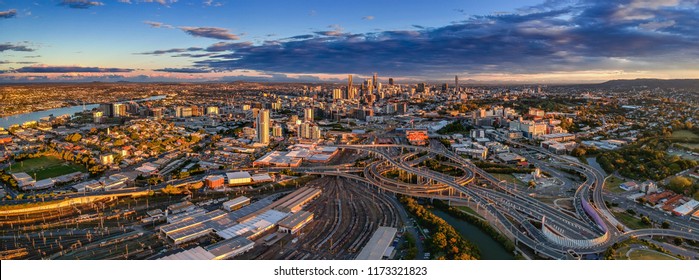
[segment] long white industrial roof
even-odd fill
[[[398,229],[391,227],[379,227],[367,243],[363,248],[356,258],[358,260],[381,260],[384,254],[391,243]]]

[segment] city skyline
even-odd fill
[[[447,81],[458,74],[462,84],[472,82],[545,83],[587,83],[618,79],[651,78],[699,78],[698,34],[695,27],[697,0],[639,0],[611,3],[591,1],[490,1],[486,4],[469,1],[444,1],[437,5],[415,1],[396,3],[389,1],[372,1],[370,10],[362,0],[353,5],[309,1],[301,3],[261,3],[241,1],[141,1],[137,0],[101,1],[0,1],[0,54],[0,83],[21,82],[87,82],[91,81],[182,82],[212,81],[335,82],[346,83],[348,73],[359,79],[371,79],[374,72],[379,72],[380,82],[386,84],[389,76],[402,83],[429,80]]]

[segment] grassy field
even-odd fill
[[[692,132],[688,130],[680,130],[676,131],[673,131],[671,138],[676,139],[690,139],[694,140],[695,139],[699,139],[699,135],[697,135]]]
[[[613,212],[614,217],[615,217],[622,223],[628,227],[632,229],[636,229],[649,228],[650,226],[642,223],[640,218],[637,218],[625,212]]]
[[[55,157],[47,157],[46,156],[37,158],[27,159],[13,165],[11,169],[11,173],[25,172],[33,177],[36,172],[36,179],[40,180],[59,176],[79,171],[82,172],[86,172],[86,169],[82,166],[73,164]]]
[[[491,175],[492,175],[499,180],[504,180],[510,183],[521,185],[523,186],[525,184],[519,180],[512,175],[511,174],[491,173]]]
[[[629,259],[632,260],[677,260],[677,258],[671,256],[663,253],[649,250],[641,249],[631,251],[628,255]]]
[[[606,189],[614,193],[623,193],[626,191],[619,187],[619,185],[625,182],[619,178],[615,176],[610,176],[606,181],[605,185]]]

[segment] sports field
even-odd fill
[[[86,172],[85,167],[68,162],[55,157],[41,156],[43,157],[27,159],[12,165],[11,170],[12,173],[24,172],[33,177],[36,173],[36,180],[40,180],[59,176],[79,171],[80,172]]]

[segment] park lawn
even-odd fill
[[[491,173],[491,175],[492,175],[499,180],[504,180],[510,183],[519,185],[524,186],[524,183],[510,174],[495,173]]]
[[[632,229],[637,229],[650,228],[650,226],[642,223],[640,218],[637,218],[625,212],[612,212],[615,218],[616,218],[622,223],[628,227]]]
[[[610,176],[606,181],[605,185],[606,189],[614,193],[622,193],[626,192],[626,191],[620,188],[619,185],[625,182],[619,178],[615,176]]]
[[[36,158],[26,159],[19,163],[14,164],[11,169],[12,173],[24,172],[33,177],[36,173],[36,180],[41,180],[56,177],[75,172],[86,172],[85,167],[68,162],[55,157],[45,156]]]
[[[695,134],[691,131],[687,130],[679,130],[677,131],[673,131],[672,136],[671,134],[670,138],[677,139],[689,139],[694,140],[699,139],[699,135]]]
[[[628,254],[630,260],[677,260],[677,258],[671,256],[663,253],[650,250],[641,249],[637,249],[632,251]]]

